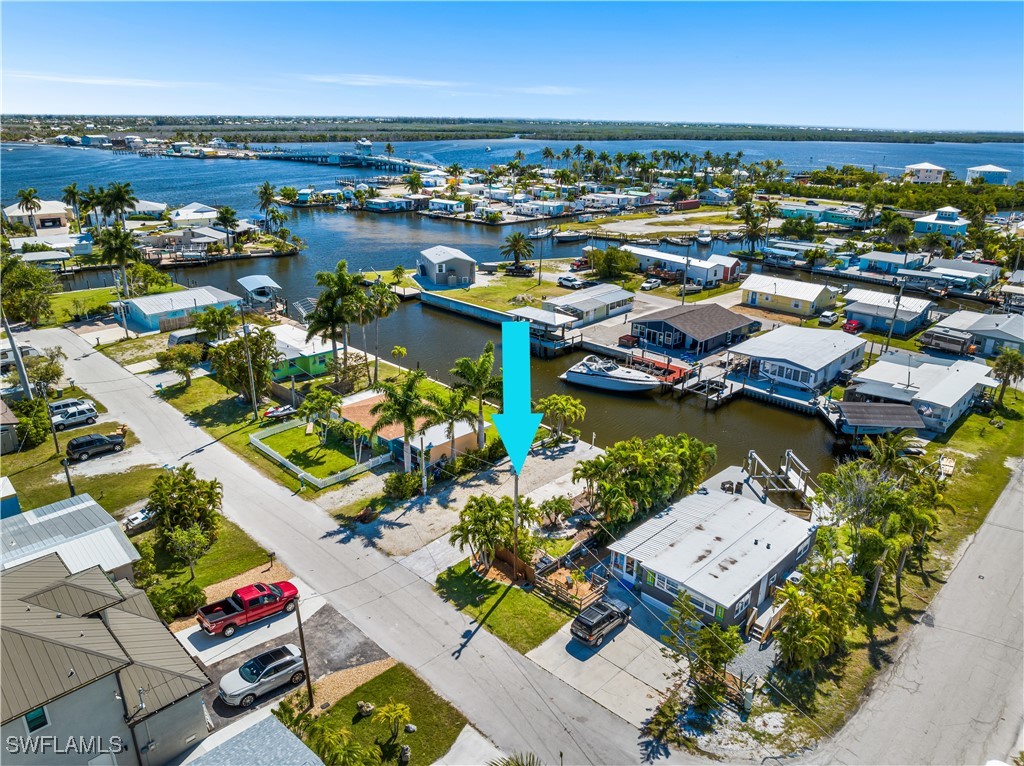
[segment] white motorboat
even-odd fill
[[[610,391],[625,392],[642,392],[652,390],[660,386],[661,381],[652,375],[636,370],[620,366],[613,361],[590,355],[564,373],[560,378],[571,383]]]
[[[643,246],[656,246],[660,243],[656,240],[647,238],[641,238],[632,241],[632,244]]]
[[[697,234],[696,241],[698,245],[705,246],[712,244],[712,235],[710,230],[706,229],[700,229]]]
[[[572,243],[584,241],[588,238],[588,233],[581,231],[568,230],[566,231],[560,231],[553,234],[554,241],[558,243]]]
[[[528,235],[528,239],[534,240],[547,238],[553,235],[555,231],[551,228],[539,227],[531,230]]]

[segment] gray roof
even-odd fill
[[[427,261],[433,264],[445,263],[449,261],[456,260],[472,263],[476,262],[474,259],[462,251],[448,246],[435,246],[420,252],[421,256]]]
[[[823,369],[849,352],[866,346],[866,341],[853,335],[837,331],[783,325],[767,333],[750,339],[733,347],[733,353],[760,359],[777,360],[812,371]]]
[[[859,288],[855,288],[848,291],[845,296],[846,303],[866,303],[872,305],[886,307],[891,311],[896,305],[897,295]],[[934,304],[927,299],[904,295],[899,302],[900,309],[913,312],[917,314],[921,314],[929,310]]]
[[[920,429],[926,427],[920,416],[912,406],[887,403],[855,402],[835,401],[841,415],[849,425],[856,427],[879,427]]]
[[[190,761],[190,766],[297,766],[323,766],[323,762],[294,734],[275,717],[271,715],[252,726],[244,729],[201,756]]]
[[[508,312],[513,315],[521,317],[535,323],[554,327],[558,327],[576,322],[578,318],[554,311],[550,311],[528,306],[515,309]]]
[[[899,264],[906,265],[908,261],[922,261],[924,257],[918,254],[876,251],[870,251],[872,252],[862,253],[857,256],[860,260]]]
[[[40,263],[69,260],[72,256],[67,252],[52,250],[47,251],[39,251],[24,253],[20,254],[22,261],[26,263]]]
[[[600,284],[593,287],[582,289],[566,295],[552,297],[544,300],[545,304],[553,305],[559,307],[571,307],[583,312],[588,311],[620,301],[632,301],[635,295],[613,284]]]
[[[704,305],[679,306],[652,313],[633,320],[634,325],[657,321],[665,322],[681,331],[684,335],[698,341],[708,340],[743,328],[756,321],[716,304],[706,304]]]
[[[976,336],[988,337],[1020,343],[1024,340],[1024,316],[1017,314],[984,314],[977,312],[962,310],[954,313],[940,321],[936,327],[967,331]]]
[[[129,299],[127,303],[132,304],[145,315],[150,316],[187,308],[200,309],[206,306],[230,302],[238,303],[242,298],[210,285],[180,291],[171,292]]]
[[[241,287],[247,291],[252,291],[260,288],[267,287],[273,289],[280,290],[281,288],[274,280],[267,275],[258,274],[260,275],[251,275],[239,278],[237,281]]]
[[[126,698],[130,724],[157,712],[208,685],[210,681],[162,623],[144,595],[122,580],[115,586],[98,567],[73,575],[56,552],[0,572],[0,605],[3,611],[0,669],[3,679],[0,701],[4,723],[114,673],[119,673],[121,688],[143,689],[144,710],[136,710],[137,697]]]
[[[846,305],[844,310],[847,316],[851,318],[850,315],[855,314],[866,316],[877,316],[892,319],[895,310],[891,307],[875,305],[864,302],[854,302]],[[920,312],[910,310],[902,307],[895,311],[897,320],[906,321],[910,321],[920,316]]]
[[[5,569],[53,552],[59,553],[71,572],[76,573],[97,565],[108,572],[138,560],[140,556],[115,519],[86,493],[0,520],[0,538],[2,545],[0,552],[0,569]]]

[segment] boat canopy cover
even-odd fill
[[[902,428],[923,429],[925,425],[919,413],[910,405],[887,403],[853,402],[835,402],[842,416],[850,426],[861,428]]]
[[[511,314],[528,320],[531,322],[545,325],[555,327],[571,324],[578,321],[576,317],[567,315],[557,312],[544,310],[533,307],[522,307],[508,312]]]
[[[272,279],[266,275],[250,275],[238,279],[237,281],[247,292],[252,292],[260,288],[268,287],[268,288],[280,290],[282,288]]]

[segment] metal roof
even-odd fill
[[[22,262],[29,263],[42,263],[56,261],[64,261],[69,260],[72,256],[66,252],[54,250],[48,251],[39,251],[19,254]]]
[[[861,427],[904,428],[923,429],[925,425],[919,414],[911,406],[887,403],[854,402],[836,401],[835,403],[841,415],[850,426]]]
[[[906,265],[909,260],[922,261],[923,257],[917,254],[877,251],[870,251],[872,252],[861,253],[856,256],[861,260],[889,263],[894,263]]]
[[[433,264],[437,264],[447,262],[453,260],[457,260],[475,263],[475,260],[462,251],[452,247],[444,246],[435,246],[421,251],[420,255],[427,261]]]
[[[912,393],[915,404],[928,404],[946,408],[953,407],[966,397],[972,395],[976,386],[995,387],[999,382],[988,375],[990,368],[984,365],[964,360],[925,356],[906,352],[887,352],[873,365],[853,378],[853,383],[863,392],[862,383],[874,382],[888,387],[889,393],[884,397],[903,401],[908,393]]]
[[[209,286],[202,286],[181,291],[171,292],[129,299],[126,303],[134,305],[143,315],[151,316],[173,311],[187,309],[201,309],[206,306],[230,302],[239,303],[240,297],[215,287]]]
[[[750,274],[741,285],[741,291],[752,291],[800,300],[815,301],[825,292],[831,292],[829,287],[810,282],[802,282],[771,276],[759,274]]]
[[[894,313],[894,308],[886,306],[878,305],[859,301],[852,303],[847,303],[844,308],[847,318],[857,318],[850,315],[856,314],[867,316],[876,316],[892,320]],[[895,310],[896,319],[902,321],[910,321],[919,316],[922,312],[914,311],[906,308],[901,304],[898,310]]]
[[[267,275],[251,275],[240,278],[236,280],[243,289],[250,292],[263,287],[279,290],[282,288],[276,282]]]
[[[552,297],[545,299],[543,303],[559,307],[571,307],[584,312],[624,300],[629,301],[633,300],[634,294],[613,284],[601,284],[590,288],[586,288],[566,295]]]
[[[0,553],[0,569],[6,569],[52,552],[59,553],[70,571],[76,573],[99,564],[105,571],[112,571],[138,560],[140,556],[115,519],[86,493],[0,520],[0,538],[2,542]]]
[[[573,323],[577,321],[576,317],[571,316],[553,311],[548,311],[532,307],[523,307],[507,312],[513,315],[527,319],[531,322],[552,327],[559,327]]]
[[[820,370],[849,353],[866,346],[866,341],[853,335],[837,331],[783,325],[767,333],[747,340],[733,347],[733,353],[755,358],[777,360],[812,371]]]
[[[272,714],[252,726],[245,728],[202,755],[189,761],[189,766],[237,766],[242,763],[248,766],[279,766],[284,763],[290,766],[323,766],[323,762],[294,734]]]

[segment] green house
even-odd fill
[[[293,325],[285,324],[266,328],[275,336],[277,349],[281,354],[281,358],[272,366],[272,375],[275,381],[287,379],[293,376],[302,378],[319,376],[327,372],[332,360],[332,345],[320,337],[315,336],[307,342],[305,329]]]

